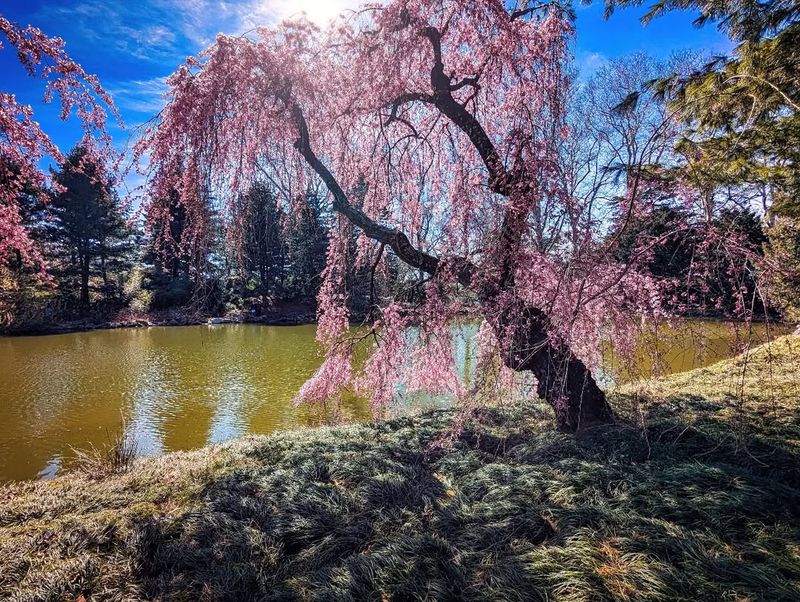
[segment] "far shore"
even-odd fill
[[[258,324],[270,326],[295,326],[315,324],[317,320],[315,308],[310,304],[277,304],[261,314],[253,314],[242,311],[220,315],[188,312],[181,310],[169,310],[145,313],[121,312],[113,318],[88,317],[74,320],[45,323],[0,329],[0,337],[40,336],[114,329],[181,326],[232,324]],[[688,314],[676,316],[677,319],[698,320],[717,322],[743,322],[719,315]],[[778,320],[770,320],[770,324],[792,327],[795,323]],[[798,325],[795,334],[800,334],[800,325]],[[764,320],[754,320],[755,324]]]
[[[258,324],[276,326],[295,326],[316,323],[316,314],[314,308],[307,304],[276,306],[261,314],[251,314],[244,312],[238,312],[233,314],[219,315],[173,311],[145,313],[122,313],[111,319],[88,317],[82,319],[49,323],[40,323],[0,330],[0,336],[39,336],[101,330],[109,330],[125,328],[134,328],[228,324]]]

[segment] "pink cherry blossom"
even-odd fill
[[[177,174],[196,179],[209,194],[229,200],[242,193],[254,178],[267,174],[290,212],[310,183],[321,184],[337,218],[319,298],[319,341],[327,353],[322,367],[300,393],[301,401],[319,400],[351,384],[371,397],[377,413],[394,403],[400,379],[408,390],[465,395],[453,363],[451,321],[457,317],[481,317],[493,329],[505,383],[513,369],[535,373],[538,394],[552,403],[562,428],[575,430],[584,422],[610,420],[611,412],[589,369],[599,364],[601,339],[610,335],[629,347],[638,324],[661,313],[661,290],[634,265],[619,265],[603,241],[594,206],[573,196],[561,150],[572,130],[567,126],[565,103],[571,84],[568,66],[572,29],[567,17],[555,4],[515,12],[498,0],[396,0],[368,5],[322,29],[302,18],[259,29],[243,37],[219,36],[207,50],[188,60],[169,79],[169,102],[156,123],[138,140],[135,155],[149,158],[149,196],[156,205],[177,189],[187,205],[198,202],[192,186],[177,181]],[[350,226],[358,229],[358,264],[370,266],[379,247],[407,264],[406,284],[427,279],[421,304],[383,298],[372,338],[378,341],[361,374],[351,374],[352,338],[343,283],[345,246]]]
[[[61,162],[63,155],[34,118],[32,107],[19,103],[13,94],[0,91],[0,264],[5,264],[13,252],[18,254],[25,264],[44,270],[44,262],[40,252],[24,225],[18,201],[22,194],[34,192],[42,203],[46,202],[46,189],[51,183],[48,175],[39,168],[39,163],[45,156]],[[112,155],[109,138],[105,129],[108,109],[119,119],[111,98],[100,85],[96,77],[88,74],[65,53],[63,39],[49,37],[35,27],[19,27],[0,15],[0,51],[13,49],[28,75],[41,79],[45,82],[44,101],[49,102],[57,98],[61,108],[61,118],[66,119],[75,113],[86,135],[82,144],[98,153],[103,159],[110,159]]]

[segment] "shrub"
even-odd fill
[[[769,242],[768,251],[772,259],[780,268],[769,284],[772,302],[782,313],[785,319],[791,321],[800,321],[800,219],[788,217],[778,217],[776,222],[768,231]]]

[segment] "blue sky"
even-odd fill
[[[160,108],[164,79],[189,55],[197,53],[212,41],[217,32],[242,33],[255,25],[267,23],[304,10],[315,20],[323,22],[342,10],[358,6],[357,0],[127,0],[1,0],[0,14],[17,23],[35,25],[49,35],[63,37],[68,51],[88,72],[97,74],[103,84],[113,95],[127,125],[136,126],[151,117]],[[607,21],[602,19],[602,4],[578,7],[575,58],[583,78],[609,59],[640,51],[663,57],[676,50],[693,49],[718,54],[730,51],[731,43],[712,26],[697,30],[691,25],[692,14],[675,13],[656,19],[645,29],[638,20],[646,9],[620,9]],[[63,150],[69,149],[80,137],[75,122],[60,122],[55,109],[41,103],[41,82],[28,78],[16,62],[14,54],[5,49],[0,52],[0,90],[14,93],[20,101],[31,104],[44,129]],[[115,127],[112,132],[118,144],[122,146],[129,134]]]

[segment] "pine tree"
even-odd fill
[[[715,58],[689,75],[677,75],[650,82],[649,88],[664,96],[685,119],[687,127],[677,149],[691,159],[695,169],[701,169],[705,181],[718,185],[753,184],[766,187],[772,196],[774,212],[788,214],[800,214],[800,175],[797,168],[800,157],[800,2],[776,0],[755,3],[749,0],[661,0],[652,6],[643,19],[644,23],[671,10],[693,9],[701,12],[694,25],[714,23],[737,44],[732,56]],[[641,5],[642,0],[606,0],[607,16],[616,6]],[[639,93],[634,91],[622,105],[630,106],[637,101]]]
[[[270,295],[277,296],[282,294],[284,288],[286,244],[284,233],[284,224],[285,216],[278,204],[277,196],[268,186],[260,182],[256,182],[236,202],[234,209],[234,219],[243,224],[238,252],[242,271],[246,281],[255,280],[253,292],[261,298],[261,306],[265,306]]]
[[[301,300],[313,300],[316,296],[321,285],[320,275],[325,267],[328,243],[328,217],[321,196],[310,189],[299,201],[301,208],[293,213],[288,224],[288,258],[287,289],[294,297]]]
[[[171,190],[165,203],[168,214],[156,216],[151,226],[152,235],[146,258],[154,264],[157,273],[165,273],[172,279],[188,276],[189,266],[185,254],[180,245],[186,228],[186,213],[177,191]]]
[[[59,189],[53,193],[48,209],[49,215],[42,223],[55,273],[63,289],[68,293],[77,290],[81,311],[89,309],[93,277],[99,277],[102,281],[101,294],[105,297],[115,294],[118,286],[110,280],[110,275],[127,269],[130,249],[130,231],[122,215],[119,200],[111,184],[106,178],[101,167],[90,152],[84,146],[77,146],[69,154],[53,178]]]

